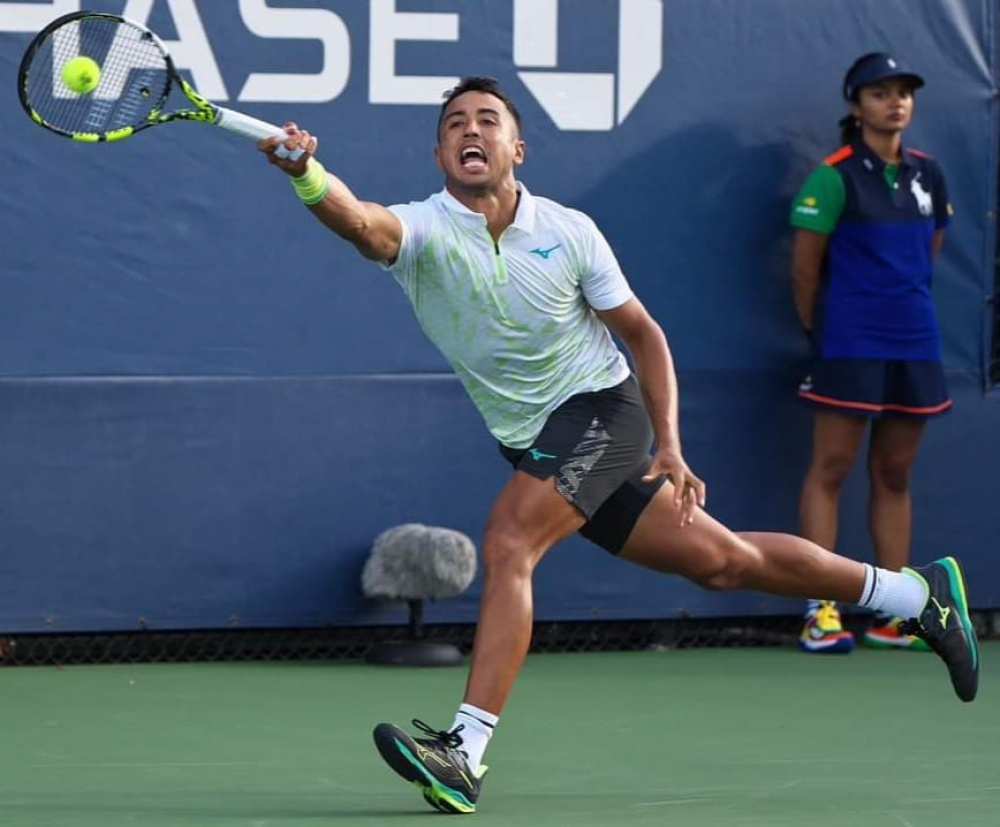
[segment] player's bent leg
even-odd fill
[[[482,553],[484,581],[465,702],[499,715],[529,647],[533,618],[532,574],[539,560],[552,545],[575,532],[584,524],[581,513],[558,492],[552,479],[540,480],[518,471],[503,488],[489,516],[484,536]]]
[[[583,515],[558,492],[552,479],[540,480],[518,471],[501,491],[487,522],[482,551],[484,578],[479,617],[464,702],[498,717],[529,649],[533,620],[532,577],[535,566],[551,545],[578,530],[584,523]],[[470,764],[468,747],[463,751],[462,725],[448,731],[437,731],[417,721],[413,722],[427,737],[411,737],[395,725],[384,723],[375,727],[374,738],[380,755],[395,772],[419,788],[428,804],[449,813],[474,813],[486,768],[474,757]]]

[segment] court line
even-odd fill
[[[106,763],[72,763],[28,764],[25,768],[34,769],[63,769],[86,768],[110,768],[114,769],[129,768],[153,768],[160,767],[183,768],[228,767],[275,767],[284,765],[272,762],[108,762]]]
[[[635,805],[637,807],[655,807],[669,805],[697,803],[711,803],[723,800],[724,797],[704,796],[702,797],[692,797],[669,800],[649,802],[640,802]],[[735,806],[735,802],[734,804],[730,806]]]

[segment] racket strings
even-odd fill
[[[143,30],[113,19],[92,17],[72,21],[50,33],[32,60],[26,92],[29,104],[48,124],[66,132],[100,134],[142,124],[153,111],[161,107],[168,93],[170,82],[166,60],[157,42]],[[89,93],[76,93],[68,88],[62,79],[62,69],[68,61],[80,55],[90,57],[100,66],[101,74],[99,85]]]

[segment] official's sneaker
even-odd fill
[[[412,723],[418,729],[425,733],[427,737],[412,737],[395,725],[382,723],[375,727],[373,734],[376,746],[381,756],[396,773],[419,788],[428,804],[442,812],[467,814],[475,812],[482,785],[482,780],[488,768],[483,764],[476,773],[469,768],[466,755],[462,750],[461,724],[452,731],[437,731],[415,718]]]
[[[864,635],[864,642],[866,646],[882,649],[899,649],[912,651],[931,652],[929,645],[916,635],[904,633],[901,628],[905,621],[898,617],[877,616],[873,623],[866,631]]]
[[[853,634],[843,628],[840,613],[833,601],[821,601],[818,606],[807,613],[806,620],[799,638],[799,647],[804,651],[814,653],[847,653],[853,650],[855,642]]]
[[[979,675],[979,650],[977,636],[969,615],[964,577],[959,562],[952,557],[945,557],[925,567],[902,570],[923,580],[928,586],[928,599],[919,617],[906,621],[901,627],[902,632],[919,636],[942,658],[947,666],[954,689],[961,700],[969,702],[976,698]]]

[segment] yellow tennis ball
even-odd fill
[[[62,77],[65,84],[69,89],[77,93],[84,94],[92,91],[99,85],[101,74],[100,66],[91,58],[86,56],[78,56],[67,61],[62,70]]]

